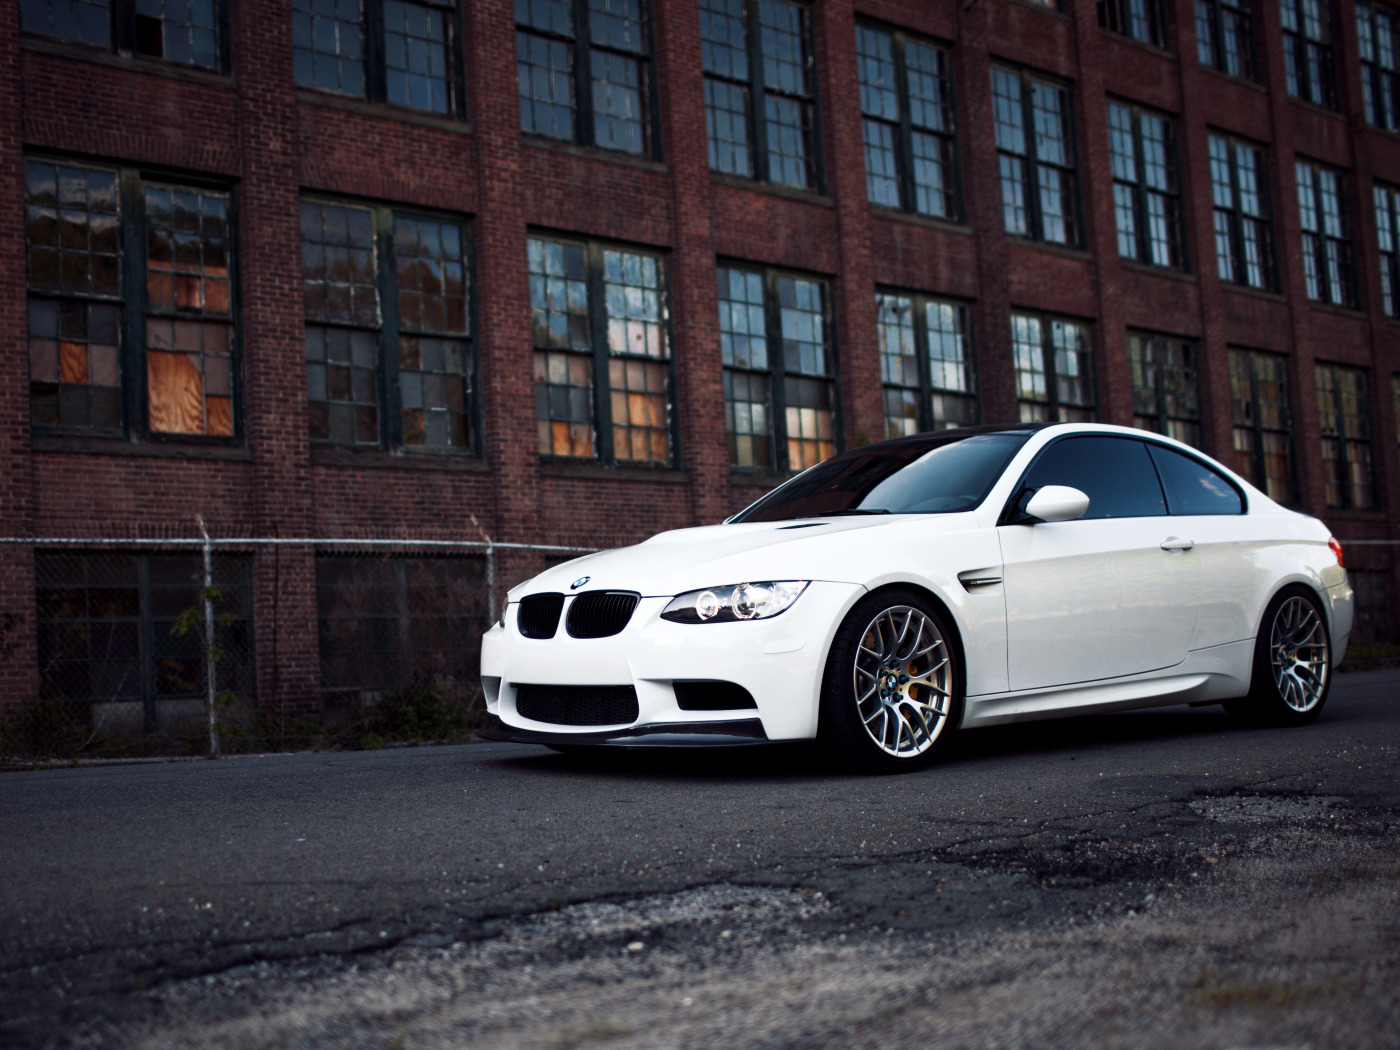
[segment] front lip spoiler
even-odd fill
[[[519,728],[507,725],[497,716],[487,714],[485,724],[475,733],[478,737],[494,741],[563,746],[601,746],[635,748],[696,747],[728,747],[761,745],[770,743],[759,718],[719,721],[651,724],[593,733],[556,733]]]

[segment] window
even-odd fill
[[[1080,233],[1077,218],[1077,194],[1068,90],[1025,73],[994,66],[991,71],[996,145],[998,150],[1004,225],[1007,233],[1073,246],[1079,245]]]
[[[712,170],[807,189],[821,190],[821,177],[816,140],[814,75],[809,9],[787,0],[700,0],[700,22],[709,162]]]
[[[1098,20],[1100,26],[1135,40],[1165,49],[1168,45],[1163,12],[1159,0],[1097,0]]]
[[[1252,11],[1252,0],[1195,0],[1198,59],[1202,64],[1232,75],[1253,80],[1258,78]]]
[[[1062,485],[1078,489],[1090,498],[1089,507],[1079,520],[1153,516],[1166,516],[1167,510],[1163,491],[1145,443],[1130,438],[1087,436],[1060,439],[1044,450],[1034,462],[1022,483],[1022,491],[1039,489],[1047,485]]]
[[[967,306],[914,295],[877,292],[876,303],[887,438],[977,423],[978,412]]]
[[[32,159],[27,164],[28,314],[31,422],[35,428],[75,433],[176,435],[230,438],[235,434],[234,398],[236,346],[233,306],[230,205],[228,192],[142,179],[134,172]],[[129,419],[122,405],[144,386],[146,398],[138,419]]]
[[[1093,422],[1096,416],[1092,367],[1091,335],[1088,326],[1082,323],[1014,312],[1011,317],[1013,357],[1016,371],[1020,419],[1024,422]]]
[[[1128,339],[1133,386],[1133,425],[1141,429],[1161,433],[1195,446],[1200,444],[1200,413],[1198,395],[1198,377],[1195,348],[1190,341],[1164,335],[1130,331]]]
[[[1215,515],[1244,513],[1245,507],[1242,493],[1222,475],[1195,459],[1159,444],[1149,443],[1148,448],[1162,484],[1167,500],[1168,512],[1173,515]]]
[[[1397,24],[1400,18],[1394,10],[1380,5],[1358,3],[1356,7],[1357,27],[1365,117],[1368,123],[1393,131],[1400,130],[1400,57],[1397,53]]]
[[[308,419],[311,441],[351,448],[407,447],[470,452],[473,448],[473,378],[475,370],[468,307],[467,229],[459,222],[339,201],[304,199],[301,208]]]
[[[1344,203],[1344,175],[1313,163],[1299,160],[1296,166],[1305,281],[1308,298],[1315,301],[1350,306],[1356,306],[1349,228]]]
[[[1335,85],[1328,0],[1280,0],[1280,19],[1282,27],[1287,91],[1289,95],[1312,103],[1336,109]]]
[[[60,38],[123,53],[149,57],[198,68],[219,70],[227,67],[227,13],[221,0],[21,0],[21,25],[24,32]]]
[[[650,157],[657,154],[650,80],[649,35],[641,0],[516,0],[516,36],[521,126],[524,132]]]
[[[1370,409],[1367,394],[1367,379],[1365,370],[1319,363],[1315,367],[1327,506],[1335,508],[1370,509],[1374,506],[1370,433]]]
[[[296,84],[442,114],[462,116],[463,110],[453,56],[459,52],[456,0],[292,0],[293,14],[294,71]]]
[[[1375,207],[1383,310],[1390,317],[1400,316],[1400,190],[1378,183],[1373,188]]]
[[[838,442],[833,351],[828,320],[827,283],[818,279],[722,264],[717,270],[721,345],[731,466],[784,472],[803,470],[833,455]]]
[[[1263,149],[1213,132],[1207,137],[1212,181],[1213,218],[1219,280],[1256,288],[1276,288],[1270,215],[1271,211],[1266,191],[1268,183]]]
[[[538,436],[540,455],[666,466],[673,462],[671,408],[671,348],[662,259],[655,254],[591,243],[531,238],[528,243]]]
[[[1109,102],[1108,111],[1119,256],[1171,268],[1183,268],[1179,191],[1175,153],[1174,130],[1169,119],[1122,103]]]
[[[902,33],[858,25],[856,30],[868,197],[872,203],[947,219],[960,218],[954,151],[954,122],[949,64],[946,52],[927,43],[907,37]]]
[[[1292,458],[1286,377],[1286,360],[1281,356],[1255,351],[1229,350],[1228,357],[1231,392],[1236,473],[1252,482],[1272,499],[1286,504],[1294,501]]]

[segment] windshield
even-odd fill
[[[872,514],[951,513],[974,509],[985,497],[1008,463],[1029,437],[1029,432],[935,435],[856,450],[833,457],[779,487],[732,520],[736,522],[760,522],[843,515]]]

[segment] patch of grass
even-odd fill
[[[567,1050],[591,1042],[601,1042],[633,1035],[633,1029],[609,1018],[604,1018],[593,1023],[581,1031],[562,1033],[548,1044],[555,1050]]]
[[[1203,971],[1191,989],[1191,995],[1205,1005],[1217,1009],[1252,1009],[1279,1010],[1355,1001],[1362,995],[1367,983],[1364,978],[1339,978],[1335,976],[1310,984],[1294,985],[1274,980],[1247,981],[1232,974],[1219,974]]]

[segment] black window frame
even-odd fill
[[[119,289],[117,295],[83,294],[34,287],[29,255],[32,247],[26,230],[26,313],[34,300],[67,301],[113,305],[120,309],[118,359],[120,424],[116,427],[104,428],[49,425],[33,421],[34,380],[30,380],[31,430],[35,435],[101,438],[114,441],[229,446],[242,445],[245,437],[244,336],[241,298],[239,226],[236,184],[229,180],[44,153],[25,153],[26,199],[30,164],[109,173],[115,177],[118,203]],[[201,315],[177,307],[152,313],[148,285],[149,268],[146,193],[153,186],[220,195],[226,199],[226,244],[228,264],[229,393],[215,396],[230,398],[230,435],[152,430],[149,398],[148,363],[150,320],[198,320]],[[209,396],[201,378],[201,399]],[[220,323],[217,315],[209,315],[211,323]]]
[[[124,56],[222,75],[230,73],[231,67],[230,49],[232,30],[230,11],[231,0],[211,0],[213,29],[215,36],[214,63],[209,65],[175,59],[141,50],[143,42],[142,30],[149,28],[138,23],[138,19],[151,17],[137,14],[137,0],[104,0],[100,5],[107,9],[106,42],[98,42],[23,25],[31,0],[25,0],[21,10],[22,33],[27,36],[35,36],[98,49]],[[53,0],[36,0],[50,8]]]
[[[591,397],[592,455],[566,455],[539,449],[540,462],[586,464],[650,470],[677,470],[681,468],[681,441],[677,405],[678,373],[673,312],[671,308],[671,255],[660,248],[531,228],[526,243],[539,241],[583,249],[584,257],[589,343],[588,351],[543,345],[531,339],[532,357],[552,352],[591,357],[590,387]],[[666,342],[665,358],[613,354],[609,346],[605,254],[609,252],[627,253],[654,259],[657,267],[661,338]],[[665,461],[619,457],[615,447],[614,429],[620,425],[613,416],[611,363],[630,359],[661,363],[665,369],[665,387],[667,454]],[[540,380],[535,378],[537,424],[555,417],[539,415]]]
[[[1295,179],[1300,212],[1300,245],[1304,266],[1305,293],[1309,301],[1352,308],[1360,306],[1355,260],[1355,226],[1349,208],[1349,181],[1345,170],[1299,156],[1295,156]],[[1335,234],[1327,230],[1328,215],[1323,175],[1335,179],[1336,218],[1341,233]],[[1335,278],[1328,270],[1333,264],[1337,269]],[[1328,249],[1335,245],[1335,254]]]
[[[887,288],[876,287],[877,340],[880,344],[882,396],[885,407],[885,436],[891,438],[907,436],[902,428],[897,434],[891,426],[890,393],[898,391],[912,392],[916,397],[915,433],[975,425],[981,421],[981,397],[977,380],[976,353],[971,304],[954,298]],[[934,365],[928,313],[930,308],[951,308],[958,316],[959,331],[953,334],[962,341],[964,350],[963,368],[968,389],[960,390],[934,385]],[[892,379],[882,317],[887,300],[902,300],[908,303],[910,311],[909,326],[912,332],[916,375],[914,383]],[[971,405],[965,418],[949,418],[949,413],[938,409],[942,397],[955,398],[955,404]]]
[[[714,165],[712,148],[710,170],[714,174],[820,194],[826,194],[826,169],[822,127],[822,111],[816,59],[816,38],[813,15],[813,4],[804,0],[777,0],[802,12],[803,27],[802,42],[804,47],[803,66],[809,85],[805,103],[810,113],[810,136],[806,161],[806,186],[798,186],[774,177],[770,164],[765,101],[770,93],[787,99],[802,97],[770,89],[766,81],[759,7],[766,0],[742,0],[748,79],[726,76],[707,70],[702,73],[705,80],[720,82],[742,89],[747,96],[745,122],[748,135],[749,173],[731,172]],[[707,146],[709,143],[710,107],[707,101]]]
[[[1120,98],[1109,97],[1107,101],[1111,159],[1115,194],[1115,219],[1119,256],[1147,265],[1189,273],[1189,256],[1185,228],[1179,142],[1176,117]],[[1145,120],[1160,121],[1164,136],[1162,145],[1166,155],[1162,166],[1168,182],[1167,188],[1149,186],[1147,174],[1149,168],[1146,141],[1143,125]],[[1132,145],[1133,178],[1129,180],[1119,174],[1118,157],[1114,148],[1115,136],[1114,107],[1128,114]],[[1134,255],[1123,255],[1123,240],[1126,235],[1119,223],[1120,217],[1117,199],[1120,187],[1131,187]],[[1153,218],[1150,206],[1154,198],[1163,201],[1168,212],[1164,219],[1166,226],[1165,242],[1168,261],[1162,262],[1156,258],[1156,241],[1151,230]]]
[[[1098,24],[1102,29],[1161,50],[1170,50],[1170,41],[1167,26],[1166,12],[1162,0],[1141,0],[1144,10],[1140,16],[1146,24],[1146,36],[1138,36],[1131,28],[1138,13],[1131,10],[1132,0],[1096,0]]]
[[[789,475],[806,468],[792,465],[790,442],[810,440],[801,435],[793,436],[788,424],[788,408],[800,409],[812,406],[790,405],[788,385],[805,381],[826,384],[830,403],[831,453],[817,462],[845,451],[841,372],[838,353],[833,282],[828,276],[724,258],[717,260],[716,273],[735,271],[760,277],[767,363],[764,369],[721,362],[725,379],[726,415],[726,436],[732,440],[729,389],[733,374],[742,374],[765,377],[768,385],[770,464],[735,464],[731,453],[730,468],[731,472]],[[783,342],[781,284],[784,279],[815,283],[822,287],[823,351],[826,367],[823,375],[788,370]],[[729,300],[721,298],[720,310]]]
[[[1078,423],[1097,422],[1099,417],[1097,376],[1093,326],[1089,321],[1031,310],[1012,308],[1010,316],[1012,366],[1016,384],[1018,417],[1022,423],[1074,422]],[[1054,325],[1069,325],[1079,329],[1085,345],[1075,353],[1082,355],[1080,365],[1088,364],[1082,375],[1090,385],[1091,403],[1087,405],[1066,401],[1062,395],[1061,381],[1073,381],[1076,377],[1060,371],[1056,353],[1063,348],[1055,343]],[[1040,375],[1044,378],[1046,392],[1043,400],[1023,396],[1022,375],[1026,370],[1021,368],[1018,358],[1020,348],[1035,345],[1027,341],[1018,340],[1016,332],[1018,322],[1035,322],[1040,328],[1038,355]],[[1035,418],[1037,406],[1044,406],[1044,418]]]
[[[310,13],[293,10],[292,41],[294,69],[293,76],[297,89],[327,94],[335,97],[361,99],[372,104],[446,119],[465,120],[467,116],[461,0],[406,0],[414,5],[443,11],[446,30],[444,49],[448,67],[446,75],[449,92],[446,112],[405,102],[394,102],[389,99],[385,7],[388,0],[359,0],[361,41],[362,90],[357,93],[319,85],[313,82],[297,81],[296,56],[299,49],[295,39],[297,16]]]
[[[893,149],[899,200],[896,210],[956,223],[965,221],[965,200],[958,129],[956,89],[952,69],[952,45],[879,23],[863,19],[856,22],[856,30],[882,34],[889,36],[895,73],[894,87],[899,113],[897,122],[862,111],[862,124],[877,123],[894,129]],[[942,69],[943,110],[950,127],[944,132],[913,124],[907,52],[910,44],[928,48],[934,52]],[[944,183],[943,196],[947,206],[945,215],[920,209],[918,205],[919,189],[915,179],[914,137],[916,133],[935,137],[943,149],[942,167]],[[868,202],[875,207],[892,207],[870,197],[869,148],[865,150]]]
[[[565,0],[571,12],[573,28],[572,36],[555,30],[547,30],[520,19],[521,5],[529,0],[516,0],[515,38],[518,49],[521,36],[531,36],[563,44],[571,49],[572,69],[569,75],[572,93],[573,135],[565,136],[521,127],[523,136],[548,142],[562,142],[624,155],[663,161],[658,80],[655,69],[656,53],[652,0],[638,0],[644,51],[626,53],[638,62],[641,82],[638,89],[639,98],[645,110],[640,121],[645,138],[642,151],[621,149],[599,142],[594,118],[592,56],[595,47],[601,52],[610,53],[612,49],[592,44],[590,0]],[[517,106],[521,102],[520,85],[517,79]]]
[[[1195,0],[1195,10],[1198,63],[1226,75],[1238,77],[1256,83],[1260,80],[1259,56],[1257,20],[1254,15],[1253,0]],[[1227,50],[1224,42],[1232,37],[1239,43],[1238,50],[1234,52]],[[1230,68],[1237,63],[1238,69]]]
[[[1133,426],[1150,433],[1163,434],[1199,449],[1201,442],[1200,380],[1197,345],[1194,340],[1145,330],[1128,329],[1128,346],[1133,389]],[[1186,360],[1181,366],[1171,360],[1171,349],[1176,351]],[[1149,348],[1151,360],[1143,352]],[[1146,381],[1150,368],[1151,382]]]
[[[1269,173],[1269,152],[1266,146],[1211,128],[1208,132],[1208,155],[1212,172],[1212,199],[1217,278],[1226,283],[1272,291],[1278,291],[1277,248],[1273,230],[1274,210]],[[1240,155],[1241,151],[1253,152],[1256,162],[1254,195],[1259,199],[1262,216],[1249,215],[1243,210]],[[1263,234],[1263,243],[1260,247],[1260,281],[1256,283],[1248,279],[1249,267],[1245,233],[1246,223],[1253,223]],[[1215,148],[1217,143],[1223,144],[1225,151],[1224,163],[1228,166],[1230,202],[1229,208],[1220,205]],[[1231,254],[1222,257],[1220,240],[1223,235],[1228,241]],[[1224,276],[1221,271],[1227,262],[1233,276]],[[1220,228],[1222,219],[1227,227],[1223,232]]]
[[[307,437],[312,447],[350,452],[392,452],[418,456],[439,455],[479,458],[484,454],[474,250],[474,223],[470,217],[319,193],[301,194],[298,206],[310,204],[370,212],[375,264],[375,284],[380,315],[378,326],[310,317],[303,307],[302,332],[312,329],[374,332],[378,358],[374,366],[378,438],[373,442],[344,443],[331,438]],[[466,287],[466,333],[431,333],[406,329],[400,314],[400,294],[395,234],[399,218],[456,225],[460,231]],[[448,339],[467,343],[472,365],[462,374],[467,386],[464,396],[468,440],[465,447],[410,443],[405,440],[400,338],[404,336]],[[299,246],[304,248],[308,241],[299,221]],[[309,409],[313,401],[308,383],[305,402]]]
[[[1314,370],[1318,399],[1320,444],[1323,466],[1325,504],[1330,509],[1376,510],[1375,460],[1372,440],[1373,430],[1371,415],[1369,369],[1316,360]],[[1342,377],[1348,377],[1354,384],[1350,390],[1344,389]],[[1355,412],[1348,412],[1348,399],[1355,400]]]
[[[996,76],[999,71],[1013,78],[1019,85],[1020,130],[1025,139],[1025,150],[1019,153],[996,144],[1003,217],[1002,228],[1006,235],[1072,248],[1082,248],[1086,242],[1077,130],[1074,112],[1074,92],[1071,84],[1056,77],[1023,67],[994,60],[991,67],[994,124],[992,137],[996,140]],[[1034,94],[1036,84],[1062,94],[1065,108],[1060,117],[1064,126],[1063,140],[1068,156],[1067,166],[1042,160],[1037,146]],[[1061,241],[1047,237],[1039,174],[1043,166],[1068,176],[1071,185],[1061,192],[1070,206],[1063,217],[1073,235]],[[1000,168],[1007,158],[1020,165],[1026,217],[1026,232],[1019,232],[1008,227],[1006,175]]]
[[[1400,10],[1384,4],[1359,0],[1355,5],[1358,40],[1358,52],[1365,119],[1371,125],[1393,132],[1400,131]],[[1389,34],[1389,69],[1383,63],[1382,36]],[[1386,26],[1385,33],[1380,32],[1382,25]]]
[[[1291,97],[1332,110],[1339,109],[1336,51],[1336,33],[1330,0],[1279,0],[1280,29],[1283,37],[1283,52],[1286,93]],[[1312,2],[1322,8],[1317,21],[1322,36],[1313,35],[1309,28],[1309,13],[1305,8]]]
[[[1227,352],[1227,364],[1230,386],[1232,421],[1232,446],[1236,459],[1233,469],[1272,499],[1284,505],[1294,505],[1299,501],[1297,452],[1292,435],[1292,393],[1288,370],[1288,359],[1284,355],[1241,347],[1230,347]],[[1260,399],[1261,385],[1268,383],[1280,391],[1279,399],[1271,403]],[[1281,454],[1286,458],[1283,473],[1269,474],[1269,458]],[[1278,418],[1274,424],[1265,423],[1259,407],[1265,403],[1277,410]],[[1260,376],[1260,369],[1266,364],[1274,373],[1270,376]],[[1249,457],[1250,469],[1243,469],[1242,454]],[[1245,366],[1242,374],[1237,367],[1241,364]]]
[[[1377,181],[1373,185],[1373,201],[1376,217],[1378,264],[1382,291],[1381,303],[1383,312],[1390,317],[1400,316],[1400,188]]]

